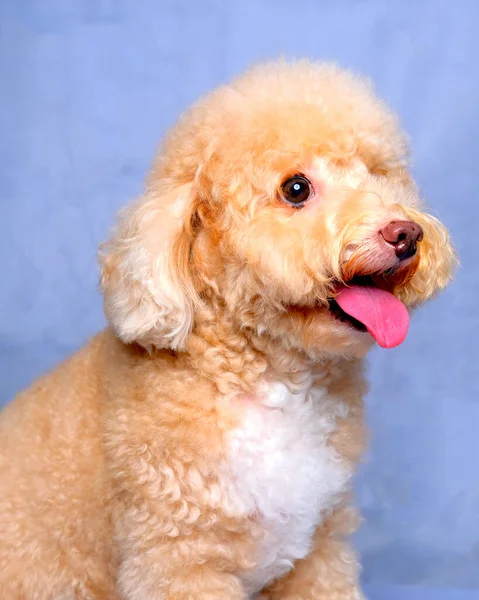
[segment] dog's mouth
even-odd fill
[[[405,305],[388,288],[387,280],[382,276],[367,275],[365,276],[356,276],[344,285],[335,285],[336,297],[329,299],[329,312],[336,319],[348,325],[361,332],[368,332],[382,348],[393,348],[402,343],[407,335],[409,323],[409,314]]]

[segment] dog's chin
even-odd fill
[[[329,321],[328,325],[324,328],[324,335],[323,339],[327,343],[319,342],[316,348],[316,353],[328,355],[338,355],[350,358],[363,358],[374,345],[375,341],[362,323],[353,319],[334,315],[331,310],[327,310],[325,317]]]
[[[405,271],[400,272],[363,275],[356,275],[345,283],[331,283],[332,293],[327,302],[306,306],[288,305],[287,309],[297,324],[302,323],[302,336],[305,350],[316,355],[343,355],[362,358],[377,341],[381,347],[392,348],[400,344],[406,336],[409,320],[408,310],[395,295],[398,284],[404,285],[406,274],[409,279],[412,274]],[[351,301],[346,306],[340,292],[347,289],[349,297],[353,296],[353,310],[351,310]],[[355,303],[372,305],[358,310]],[[366,316],[360,321],[358,316]],[[373,305],[376,299],[379,305]]]
[[[343,356],[351,358],[363,358],[375,343],[373,338],[362,324],[345,317],[340,312],[323,305],[312,307],[288,306],[288,311],[293,318],[296,325],[294,335],[297,344],[307,354],[316,359],[327,358],[333,356]]]

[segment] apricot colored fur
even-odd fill
[[[394,115],[375,97],[368,83],[332,65],[278,62],[260,66],[215,91],[191,108],[167,136],[141,197],[123,212],[109,242],[101,247],[101,283],[110,326],[76,354],[20,394],[0,415],[0,598],[7,600],[161,600],[244,600],[249,596],[271,600],[359,600],[358,563],[347,539],[357,522],[350,500],[350,480],[364,446],[363,409],[363,358],[373,343],[372,337],[334,319],[327,306],[337,283],[358,275],[389,270],[392,258],[379,246],[378,230],[393,219],[413,219],[425,231],[416,257],[393,270],[389,286],[412,310],[447,285],[456,259],[444,226],[423,211],[416,188],[407,171],[407,144]],[[283,203],[277,194],[283,179],[296,173],[303,173],[315,187],[315,196],[300,210]]]

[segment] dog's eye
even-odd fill
[[[298,208],[299,208],[305,204],[313,194],[311,183],[303,176],[299,175],[296,175],[286,180],[281,186],[280,193],[281,199],[287,203]]]

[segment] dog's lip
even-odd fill
[[[329,303],[334,301],[340,290],[345,287],[354,286],[362,286],[375,287],[394,294],[396,284],[395,277],[403,269],[399,269],[395,266],[394,266],[383,271],[380,271],[357,273],[350,277],[340,281],[340,280],[332,278],[329,286],[332,294],[327,299]]]

